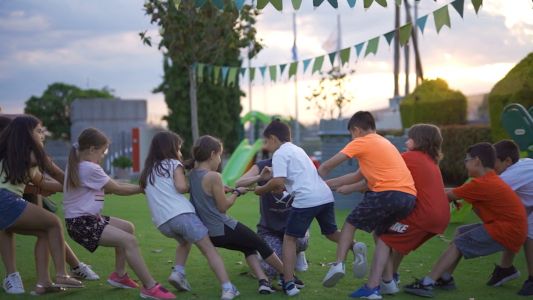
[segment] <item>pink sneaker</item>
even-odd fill
[[[119,288],[130,289],[138,288],[140,286],[128,276],[126,272],[121,278],[116,272],[114,272],[109,275],[107,281],[111,286]]]
[[[152,299],[175,299],[176,297],[175,295],[167,290],[158,283],[153,287],[149,289],[148,289],[143,286],[141,289],[141,293],[140,294],[141,298]]]

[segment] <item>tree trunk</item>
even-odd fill
[[[190,98],[191,114],[191,126],[193,141],[194,142],[199,138],[198,115],[197,91],[196,74],[196,69],[195,64],[190,64],[188,69],[190,88],[189,94]]]

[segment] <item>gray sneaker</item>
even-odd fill
[[[328,272],[324,278],[322,283],[324,287],[334,287],[345,274],[345,270],[344,263],[336,263],[331,266]]]
[[[232,286],[232,288],[223,290],[221,298],[221,300],[231,300],[240,295],[240,293],[235,286]]]
[[[365,244],[361,242],[356,242],[353,246],[352,250],[354,254],[353,271],[353,276],[356,278],[362,278],[366,275],[367,269],[367,248]]]
[[[189,283],[184,275],[174,270],[174,267],[173,270],[168,279],[168,282],[178,290],[181,291],[191,291],[192,289]]]

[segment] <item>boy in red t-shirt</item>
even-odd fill
[[[508,249],[516,254],[526,239],[527,233],[526,211],[519,198],[511,188],[495,173],[494,168],[496,156],[494,148],[490,143],[478,143],[468,148],[466,157],[464,161],[469,176],[474,178],[470,181],[457,188],[447,190],[448,199],[454,202],[461,198],[470,203],[484,224],[471,224],[457,227],[455,238],[433,267],[429,275],[404,287],[405,292],[425,297],[433,297],[433,288],[454,289],[455,285],[452,274],[462,256],[467,259],[488,255]]]

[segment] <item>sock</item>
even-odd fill
[[[76,270],[79,269],[80,265],[79,267],[79,263],[78,265],[72,268],[72,270]]]
[[[427,276],[425,276],[422,280],[422,284],[426,286],[429,285],[434,285],[435,281],[429,277]]]
[[[230,282],[224,282],[226,283],[222,283],[222,285],[221,285],[223,290],[229,290],[233,288],[233,284]]]
[[[386,281],[387,280],[383,280],[382,279],[383,283],[388,284],[392,282],[392,280]]]
[[[441,279],[445,281],[447,281],[451,280],[452,277],[450,273],[446,272],[445,272],[441,275]]]
[[[175,265],[174,267],[174,271],[175,271],[181,274],[181,275],[185,275],[185,267],[181,265]]]

